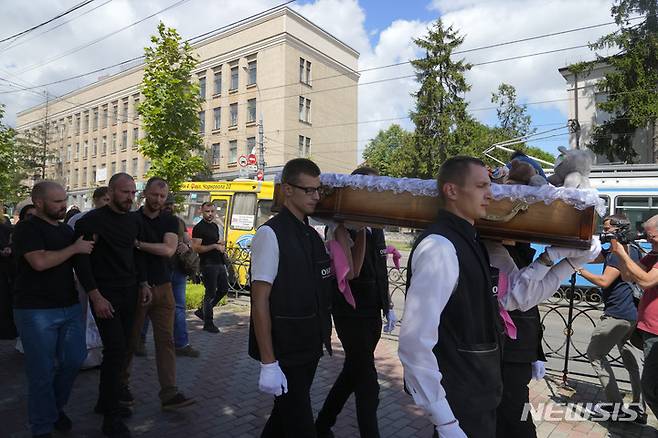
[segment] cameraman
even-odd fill
[[[600,276],[583,269],[576,271],[584,278],[602,289],[602,297],[604,305],[604,312],[594,330],[587,351],[587,356],[602,385],[608,402],[622,405],[623,399],[616,381],[614,373],[606,356],[616,344],[620,353],[623,364],[629,374],[632,389],[633,401],[632,408],[638,412],[636,422],[646,424],[647,418],[641,396],[640,362],[636,356],[638,352],[629,341],[634,331],[637,319],[637,308],[634,300],[633,285],[621,279],[619,256],[609,251],[601,253],[594,263],[604,263],[604,269]],[[616,214],[603,218],[603,234],[613,235],[627,232],[632,224],[624,214]],[[624,245],[630,259],[635,263],[639,262],[641,255],[638,247]]]
[[[641,381],[643,395],[646,402],[654,413],[658,414],[658,266],[658,214],[647,220],[643,225],[647,241],[652,245],[652,251],[640,260],[639,264],[634,262],[623,246],[615,240],[611,240],[611,251],[619,257],[620,263],[619,267],[623,280],[629,282],[634,282],[645,291],[639,303],[637,328],[641,331],[643,339],[645,361]]]

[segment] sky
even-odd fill
[[[611,22],[610,9],[613,0],[390,0],[301,0],[288,5],[359,52],[359,70],[363,70],[359,82],[359,150],[363,149],[370,139],[394,122],[412,130],[408,115],[413,106],[412,94],[419,86],[411,76],[414,71],[408,63],[388,68],[375,68],[414,59],[423,55],[412,40],[426,34],[428,28],[439,18],[459,32],[464,39],[460,51],[588,26]],[[159,21],[176,28],[184,38],[192,37],[281,4],[281,0],[96,0],[88,5],[15,41],[0,42],[0,103],[6,105],[5,123],[14,126],[17,112],[44,102],[43,90],[19,91],[15,84],[27,87],[48,83],[111,65],[141,55]],[[567,85],[557,69],[572,63],[595,59],[595,54],[586,47],[518,59],[475,66],[465,75],[472,89],[466,94],[470,113],[480,121],[492,125],[497,122],[490,95],[503,81],[516,87],[520,103],[528,103],[528,109],[538,133],[565,126],[568,116]],[[459,59],[475,64],[587,44],[614,30],[614,24],[455,55]],[[3,12],[0,16],[0,40],[50,18],[80,2],[75,0],[3,0]],[[564,129],[537,136],[557,136],[528,142],[555,155],[558,145],[568,145],[568,136]],[[50,96],[58,96],[97,80],[101,73],[47,87]],[[152,18],[107,37],[103,37],[153,14]],[[95,43],[81,50],[75,50],[91,42]],[[173,5],[170,10],[154,14]]]

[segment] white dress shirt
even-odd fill
[[[440,433],[445,429],[446,436],[464,436],[460,430],[456,431],[455,418],[447,400],[445,391],[441,384],[442,377],[437,359],[432,350],[438,341],[438,331],[441,315],[451,295],[456,288],[459,274],[459,265],[455,247],[446,237],[434,234],[426,237],[418,244],[414,252],[411,266],[412,276],[406,299],[403,321],[399,338],[399,357],[403,365],[405,383],[414,398],[414,402],[428,412]],[[506,310],[528,310],[553,295],[563,280],[574,272],[568,262],[563,261],[550,268],[536,261],[520,271],[502,244],[493,242],[486,242],[491,265],[508,274],[509,289],[501,303]]]

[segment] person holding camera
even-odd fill
[[[633,282],[643,289],[644,293],[639,303],[637,327],[642,333],[645,361],[641,379],[642,392],[646,403],[654,413],[658,414],[658,214],[647,220],[643,225],[646,239],[651,245],[652,250],[637,263],[633,260],[623,245],[616,240],[611,241],[611,252],[618,256],[620,261],[619,269],[623,280],[629,282]]]
[[[638,351],[629,341],[634,331],[638,314],[633,291],[637,286],[622,279],[620,271],[621,258],[610,250],[601,253],[594,263],[604,263],[603,273],[599,275],[592,273],[583,268],[577,271],[582,277],[601,288],[604,311],[592,334],[587,351],[587,356],[602,385],[608,402],[621,405],[623,400],[612,368],[606,356],[616,345],[620,353],[623,364],[629,374],[633,396],[632,407],[638,414],[636,422],[646,425],[647,419],[644,403],[642,399],[640,375],[641,363],[637,358]],[[631,225],[629,219],[624,214],[616,214],[605,217],[603,221],[603,236],[618,236],[628,232]],[[635,264],[641,260],[640,250],[634,245],[623,245],[629,257]]]

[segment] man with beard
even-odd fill
[[[102,430],[106,436],[121,438],[130,437],[130,432],[121,418],[131,416],[131,410],[125,406],[133,402],[132,397],[122,384],[121,377],[127,357],[127,351],[138,298],[141,305],[148,305],[151,300],[151,292],[147,282],[143,258],[134,247],[141,230],[137,215],[129,213],[133,204],[136,191],[135,183],[132,177],[124,172],[112,176],[109,182],[110,203],[104,207],[90,211],[76,223],[75,235],[95,242],[95,251],[90,255],[79,255],[77,275],[92,304],[92,309],[103,343],[103,360],[101,366],[98,402],[94,411],[105,415]]]
[[[36,208],[36,213],[32,218],[22,221],[17,225],[13,236],[17,267],[15,283],[14,310],[15,320],[23,345],[25,356],[25,367],[28,383],[28,403],[29,421],[33,437],[50,437],[53,429],[64,432],[71,429],[72,422],[63,411],[70,394],[74,380],[86,356],[85,332],[82,323],[82,315],[73,277],[73,256],[77,254],[90,255],[94,246],[93,242],[83,240],[81,236],[74,241],[73,232],[67,225],[58,222],[65,217],[67,196],[65,191],[58,183],[43,181],[36,184],[32,190],[32,200]]]
[[[163,410],[169,410],[193,404],[194,400],[186,397],[176,388],[176,360],[173,337],[175,305],[171,284],[171,276],[169,268],[169,258],[175,253],[178,242],[177,232],[179,223],[172,215],[160,214],[169,191],[167,181],[158,177],[153,177],[148,180],[144,190],[145,201],[144,206],[134,213],[141,223],[141,232],[134,246],[144,254],[148,282],[153,296],[149,305],[138,307],[133,327],[123,379],[123,387],[129,388],[130,367],[134,351],[139,343],[144,322],[147,315],[153,325],[153,334],[155,342],[157,372],[159,377],[161,406]]]

